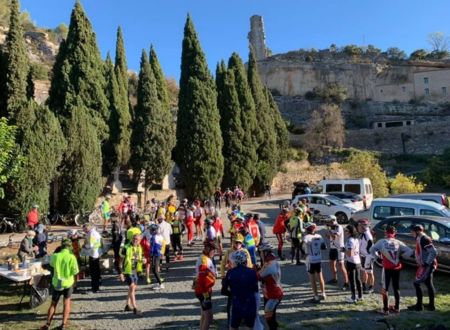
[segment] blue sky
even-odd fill
[[[413,0],[279,0],[85,0],[80,0],[94,28],[102,55],[109,51],[114,55],[116,31],[118,25],[122,25],[129,68],[138,71],[141,49],[149,49],[150,44],[154,45],[166,76],[179,78],[181,49],[186,14],[190,12],[211,70],[215,70],[216,63],[222,59],[227,60],[233,51],[237,52],[246,60],[248,56],[248,43],[247,36],[250,28],[249,17],[255,14],[262,15],[264,19],[267,45],[275,54],[303,48],[326,48],[333,43],[339,46],[350,44],[364,45],[372,44],[384,50],[394,45],[409,53],[418,48],[430,48],[426,40],[430,32],[440,31],[450,36],[450,1],[442,0],[425,1]],[[35,22],[40,26],[53,28],[64,21],[68,25],[75,0],[21,0],[21,8],[28,11]]]

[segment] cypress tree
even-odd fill
[[[15,121],[18,128],[16,142],[19,147],[17,153],[23,158],[23,163],[14,179],[12,180],[7,193],[8,211],[20,215],[21,219],[25,217],[31,205],[38,204],[43,215],[49,209],[50,185],[53,179],[57,174],[58,167],[62,159],[66,144],[59,122],[53,113],[45,106],[38,105],[35,101],[30,100],[22,105],[15,115]]]
[[[265,91],[266,97],[268,101],[269,106],[275,126],[276,138],[277,157],[277,161],[278,169],[287,159],[287,151],[289,147],[289,133],[285,122],[282,117],[277,105],[269,89],[266,86]]]
[[[244,178],[242,182],[246,184],[241,187],[244,191],[248,192],[251,185],[256,174],[257,162],[257,153],[256,151],[260,133],[257,124],[255,106],[249,86],[245,69],[243,62],[237,53],[233,53],[229,60],[228,69],[234,73],[235,86],[238,96],[240,108],[240,118],[241,124],[244,134],[242,142],[242,151],[240,155],[236,155],[234,156],[240,158],[237,162],[242,168]]]
[[[119,162],[118,155],[120,140],[120,116],[121,96],[119,91],[119,87],[114,67],[109,53],[108,52],[105,64],[105,73],[107,86],[105,91],[109,102],[110,114],[108,124],[110,133],[109,138],[102,146],[102,154],[104,155],[103,168],[103,173],[111,173]]]
[[[91,210],[95,203],[97,197],[101,191],[102,179],[101,181],[102,158],[100,141],[97,134],[88,109],[83,105],[77,105],[77,103],[84,104],[82,98],[75,100],[73,108],[67,109],[67,113],[71,115],[67,120],[67,125],[65,128],[65,134],[67,141],[67,148],[61,170],[60,187],[59,210],[65,213],[78,213],[82,211]]]
[[[33,70],[31,66],[30,68],[27,75],[27,80],[26,95],[28,100],[34,100],[35,84],[34,86],[33,75]]]
[[[2,115],[12,116],[15,108],[27,100],[27,77],[29,69],[29,65],[23,32],[23,29],[20,20],[19,4],[18,0],[11,0],[10,21],[9,30],[6,39],[6,56],[5,75],[6,73],[5,90],[6,108],[2,111]]]
[[[220,120],[222,135],[224,142],[222,152],[224,159],[224,173],[222,183],[223,188],[236,186],[237,185],[247,190],[252,183],[253,179],[246,169],[245,164],[248,161],[243,156],[245,132],[241,123],[241,110],[235,85],[233,70],[223,71],[223,67],[219,67],[217,71],[216,78],[218,89],[218,93],[220,96],[219,102]]]
[[[60,44],[60,48],[53,69],[53,76],[49,93],[48,106],[58,117],[67,140],[67,150],[64,156],[61,166],[59,209],[64,212],[77,212],[83,210],[89,210],[94,206],[95,200],[100,192],[102,163],[102,158],[100,142],[108,139],[109,106],[105,91],[106,84],[105,77],[105,66],[97,46],[95,34],[89,21],[81,5],[77,0],[71,15],[67,39]]]
[[[4,52],[4,45],[0,45],[0,117],[6,117],[7,112],[6,109],[6,67],[5,69],[6,64],[6,60],[5,58],[6,54]]]
[[[221,182],[223,171],[223,161],[222,150],[223,142],[220,130],[220,118],[218,109],[214,82],[207,66],[205,56],[202,50],[191,18],[188,16],[185,24],[182,50],[178,116],[176,134],[177,142],[173,154],[174,159],[179,166],[181,177],[186,187],[185,191],[188,198],[198,197],[203,198],[210,197]]]
[[[115,147],[117,156],[117,165],[126,165],[128,162],[130,157],[131,121],[131,110],[128,94],[128,72],[122,30],[120,26],[117,31],[116,51],[115,60],[115,74],[117,79],[119,96],[119,103],[117,106],[118,122],[116,127],[117,133],[110,132],[113,134],[117,134],[117,139],[115,143]]]
[[[258,193],[263,193],[265,184],[271,184],[272,181],[277,171],[277,156],[275,127],[273,119],[271,115],[270,107],[266,96],[264,92],[264,87],[260,79],[257,69],[256,60],[252,49],[251,48],[248,65],[248,80],[255,104],[259,127],[258,127],[262,135],[262,139],[258,141],[258,145],[257,152],[258,156],[257,173],[254,182],[253,189]]]
[[[77,1],[72,12],[67,38],[61,45],[53,68],[53,76],[49,92],[48,104],[51,110],[55,112],[59,116],[62,121],[68,120],[71,116],[70,112],[75,106],[86,109],[101,141],[107,140],[108,128],[107,124],[109,115],[108,102],[104,91],[106,84],[104,74],[104,65],[97,45],[95,33],[93,32],[91,24],[86,15],[79,1]]]
[[[170,106],[170,101],[167,84],[166,80],[161,67],[155,50],[152,45],[150,48],[150,65],[156,81],[156,85],[158,98],[160,102],[161,108],[161,121],[162,119],[161,127],[165,141],[167,149],[171,152],[175,145],[175,127],[173,121],[173,117]]]
[[[162,105],[158,97],[157,83],[146,53],[143,49],[141,60],[137,94],[137,103],[135,113],[134,127],[132,137],[132,155],[130,161],[135,173],[140,173],[145,169],[145,183],[146,191],[153,182],[160,183],[169,171],[171,163],[171,153],[172,149],[169,142],[173,137],[167,135],[171,134],[170,125],[172,125],[171,119],[164,110]]]

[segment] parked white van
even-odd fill
[[[373,199],[373,192],[372,185],[370,179],[366,178],[360,178],[358,179],[326,179],[322,180],[317,184],[318,192],[325,194],[329,192],[351,192],[360,195],[366,203],[366,207],[370,207]]]
[[[371,207],[367,210],[355,212],[349,222],[354,223],[361,219],[365,218],[374,223],[376,223],[390,216],[420,216],[420,215],[445,217],[450,218],[450,210],[444,206],[434,202],[410,199],[390,198],[378,198],[372,201]]]

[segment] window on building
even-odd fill
[[[386,128],[395,127],[400,127],[404,126],[403,123],[404,122],[399,121],[397,122],[387,122],[385,125]]]
[[[412,124],[411,123],[410,121],[406,121],[406,125],[408,126]]]
[[[430,91],[429,88],[425,88],[424,91],[425,96],[429,96],[430,95]]]
[[[380,128],[384,125],[382,123],[378,123],[377,126],[378,127]]]
[[[442,95],[446,96],[447,94],[447,88],[446,87],[442,87],[441,89],[442,91]]]
[[[428,77],[424,77],[424,84],[428,84],[429,82],[429,78]]]
[[[404,86],[402,86],[402,92],[406,92],[406,87]]]

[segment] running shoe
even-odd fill
[[[150,277],[148,277],[146,278],[147,284],[151,284],[151,282],[152,282]]]
[[[302,261],[298,261],[297,263],[296,261],[296,265],[304,265],[306,264]]]
[[[157,284],[151,289],[155,290],[159,290],[164,288],[164,285],[162,284]]]
[[[424,304],[425,309],[429,311],[435,311],[436,309],[434,305],[426,304]]]
[[[349,288],[349,283],[344,283],[343,287],[342,288],[343,291],[347,291]]]
[[[324,293],[319,296],[319,300],[324,301],[325,301],[327,297],[325,293]]]
[[[134,314],[138,316],[142,316],[142,311],[138,309],[134,308],[133,313],[134,311]]]
[[[377,310],[377,313],[381,314],[386,316],[389,315],[389,310],[388,310],[380,309],[382,310]]]
[[[338,280],[336,279],[332,279],[328,281],[327,280],[327,284],[338,284]]]
[[[347,297],[346,300],[347,303],[351,303],[355,304],[357,301],[354,297]]]
[[[124,311],[132,311],[133,309],[127,304],[124,309]]]
[[[407,307],[409,309],[407,310],[416,311],[423,311],[423,307],[422,305],[414,304],[416,305],[412,305]]]
[[[389,313],[395,314],[399,314],[400,312],[400,310],[393,305],[390,305],[389,308]]]

